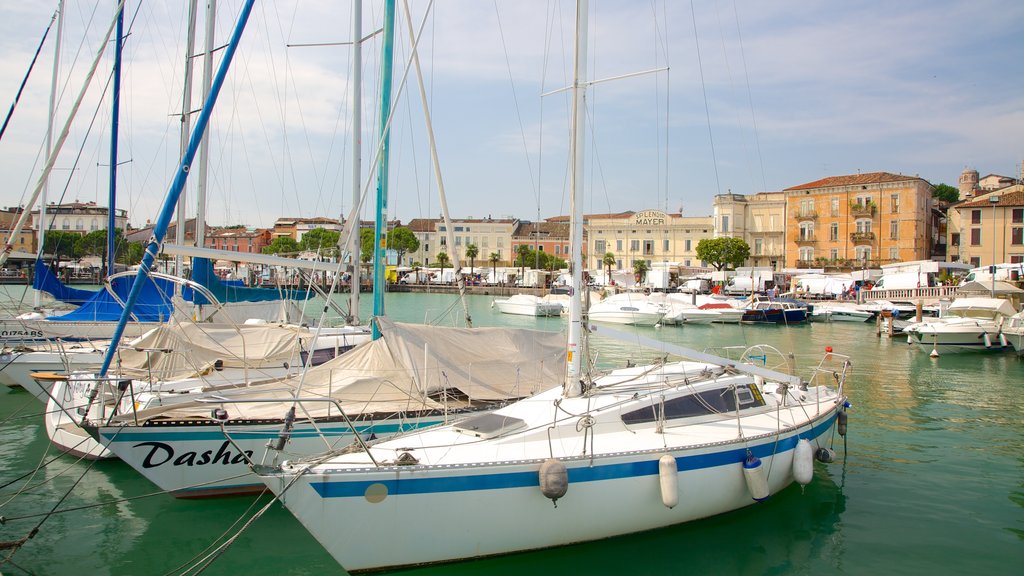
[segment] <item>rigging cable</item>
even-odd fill
[[[721,195],[721,186],[717,163],[717,159],[714,146],[713,133],[711,127],[710,113],[701,57],[699,40],[694,6],[691,0],[690,5],[696,51],[697,55],[698,65],[707,121],[712,157],[714,171],[715,173],[717,194]]]
[[[55,11],[34,54],[29,67],[19,87],[14,100],[11,105],[10,109],[0,129],[0,140],[2,140],[3,135],[11,119],[25,87],[33,69],[50,30],[57,16]]]

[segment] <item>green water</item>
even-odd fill
[[[686,574],[1018,574],[1024,554],[1024,363],[1011,353],[949,355],[934,359],[898,339],[876,338],[873,325],[838,323],[793,327],[697,326],[633,329],[636,333],[692,347],[767,344],[794,353],[803,375],[827,345],[852,357],[853,374],[847,386],[852,405],[845,457],[841,445],[837,464],[816,465],[814,481],[802,492],[796,485],[760,504],[700,522],[593,543],[402,572],[408,574]],[[41,405],[26,393],[0,389],[0,540],[17,540],[42,521],[37,533],[0,570],[4,574],[180,574],[210,551],[211,544],[237,532],[242,521],[270,498],[242,497],[189,502],[151,493],[156,489],[122,462],[87,463],[54,454],[41,427]],[[342,570],[283,507],[274,504],[207,568],[205,574],[336,574]],[[386,300],[391,318],[419,323],[453,311],[443,323],[451,326],[463,313],[451,295],[392,294]],[[516,325],[559,331],[565,321],[502,315],[489,307],[490,297],[470,298],[471,314],[476,325]],[[620,343],[594,342],[601,365],[609,366],[652,357]],[[402,546],[384,534],[365,534],[365,546]],[[431,518],[408,518],[431,531]],[[34,476],[18,479],[47,462]]]

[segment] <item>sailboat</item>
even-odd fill
[[[461,560],[588,541],[690,521],[754,504],[794,482],[810,482],[815,450],[827,461],[831,453],[827,446],[835,430],[845,434],[846,400],[843,390],[849,362],[834,353],[822,360],[810,381],[765,367],[687,350],[631,335],[627,338],[691,360],[619,369],[597,376],[586,363],[586,326],[579,303],[582,274],[581,180],[585,85],[587,3],[581,0],[577,8],[571,151],[575,160],[570,171],[572,213],[573,289],[563,385],[486,414],[383,441],[257,469],[264,482],[346,571],[364,571]]]

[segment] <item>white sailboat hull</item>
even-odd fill
[[[545,301],[534,296],[526,295],[518,295],[507,299],[499,299],[494,301],[494,304],[502,313],[514,315],[537,316],[559,316],[563,309],[561,303]]]

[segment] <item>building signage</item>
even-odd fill
[[[663,212],[655,210],[646,210],[634,214],[633,219],[634,224],[642,226],[663,226],[668,224],[669,218],[667,214]]]

